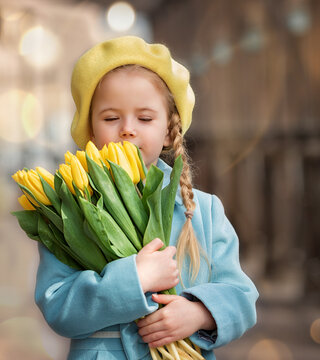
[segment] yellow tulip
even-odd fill
[[[12,177],[17,183],[26,187],[31,191],[33,190],[29,188],[28,184],[25,180],[25,179],[27,176],[27,171],[25,170],[18,170]],[[23,190],[24,193],[31,203],[36,206],[39,206],[37,202],[26,192]]]
[[[26,195],[23,195],[19,197],[18,200],[21,206],[26,210],[36,210],[34,206],[31,204]]]
[[[59,169],[59,171],[62,177],[66,183],[70,191],[75,195],[75,191],[73,187],[72,181],[73,181],[71,169],[71,166],[67,164],[60,164]]]
[[[107,160],[108,158],[108,149],[106,145],[106,143],[100,151],[101,156],[103,160],[103,161],[109,170],[110,166]]]
[[[71,157],[74,155],[69,151],[67,151],[64,155],[65,159],[65,163],[70,165],[71,161]]]
[[[87,173],[88,171],[88,169],[87,164],[85,151],[77,151],[76,154],[76,156],[79,160],[82,166],[85,170]]]
[[[16,181],[15,182],[22,185],[26,185],[24,183],[24,174],[27,172],[24,170],[19,170],[13,175],[12,174],[12,178]]]
[[[117,153],[115,145],[115,143],[111,142],[110,142],[108,146],[108,160],[109,160],[117,164],[118,164],[118,160]]]
[[[133,183],[136,184],[140,181],[140,172],[135,155],[134,154],[134,150],[136,151],[136,147],[132,144],[130,142],[124,141],[123,144],[123,148],[131,167],[133,175]],[[134,149],[132,148],[133,145]]]
[[[133,179],[133,174],[128,160],[122,147],[122,146],[118,145],[121,143],[116,143],[110,142],[108,146],[108,156],[109,160],[115,163],[120,166],[127,172],[131,179]]]
[[[23,178],[24,180],[24,184],[32,193],[38,201],[45,205],[51,205],[50,201],[46,195],[43,189],[41,181],[38,174],[35,170],[29,170],[31,171],[27,171]],[[30,199],[29,195],[27,199]]]
[[[100,153],[96,146],[92,143],[94,142],[89,141],[86,146],[86,151],[87,155],[101,167],[103,167],[101,161],[103,161]]]
[[[130,162],[134,162],[136,163],[139,170],[140,175],[140,179],[143,180],[145,179],[146,175],[144,172],[143,167],[140,160],[138,153],[137,147],[133,144],[131,142],[125,141],[123,142],[123,146],[126,152],[128,158]]]
[[[50,172],[45,169],[41,167],[36,167],[36,170],[47,183],[54,189],[54,177]]]
[[[137,181],[137,172],[132,168],[131,163],[128,158],[124,148],[122,144],[120,142],[116,144],[116,146],[118,157],[118,164],[126,170],[131,179],[134,183],[136,183],[140,180]]]
[[[89,182],[88,177],[86,172],[82,166],[79,160],[76,156],[73,155],[71,159],[71,172],[73,180],[76,186],[82,191],[84,191],[86,187],[89,191],[91,195],[92,194],[92,190],[90,186],[89,187]]]

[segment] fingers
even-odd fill
[[[160,249],[164,244],[159,238],[155,238],[149,243],[143,247],[140,251],[141,254],[149,254],[154,252]]]
[[[165,305],[170,303],[171,302],[176,300],[179,299],[179,296],[175,295],[157,294],[152,294],[152,300],[160,304],[165,304]]]
[[[176,253],[176,247],[174,246],[169,246],[167,247],[163,250],[163,251],[169,255],[171,257],[173,257]]]

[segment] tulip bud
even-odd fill
[[[12,177],[15,181],[17,183],[25,186],[24,179],[24,175],[25,177],[26,171],[24,170],[19,170],[13,175],[12,176]]]
[[[89,184],[88,177],[86,172],[82,166],[79,160],[74,154],[71,158],[71,172],[73,180],[75,184],[80,190],[84,190]]]
[[[38,174],[35,170],[29,170],[24,176],[24,181],[25,185],[32,193],[38,201],[45,205],[51,205],[50,201],[46,195],[43,189],[41,181]]]
[[[108,146],[108,160],[109,160],[117,164],[118,164],[118,159],[116,150],[115,145],[113,142],[110,142]]]
[[[71,161],[71,157],[74,155],[69,151],[67,151],[64,155],[65,159],[65,163],[70,165]]]
[[[110,142],[108,146],[108,154],[109,160],[115,163],[120,166],[127,172],[131,179],[133,179],[133,174],[131,169],[130,164],[124,152],[121,147],[117,144],[112,142]]]
[[[100,151],[101,156],[103,160],[103,161],[109,170],[110,166],[107,160],[108,158],[108,149],[106,145],[106,143]]]
[[[87,172],[88,172],[88,168],[86,158],[85,151],[77,151],[76,154],[76,156],[79,160],[82,166],[85,170]]]
[[[139,168],[137,163],[136,158],[133,151],[136,150],[135,146],[132,144],[126,141],[124,141],[123,144],[123,148],[130,164],[133,174],[133,183],[136,184],[140,181],[140,173]],[[132,147],[133,145],[134,149]]]
[[[35,208],[30,202],[26,196],[27,195],[23,195],[19,197],[18,200],[21,206],[26,210],[36,210]]]
[[[50,172],[45,169],[41,167],[36,167],[36,170],[47,183],[54,189],[54,177]]]
[[[99,151],[95,145],[94,146],[93,142],[89,141],[86,146],[86,151],[87,155],[101,167],[102,167],[102,165],[101,161],[103,161]]]
[[[143,180],[145,179],[146,175],[143,169],[140,158],[139,159],[138,151],[136,146],[130,142],[126,141],[124,141],[123,144],[123,146],[125,150],[128,157],[129,159],[129,153],[133,155],[130,155],[130,158],[133,157],[134,157],[136,163],[139,170],[140,175],[140,179]]]
[[[72,193],[73,194],[75,195],[75,191],[73,187],[72,180],[73,180],[72,177],[71,166],[66,164],[60,164],[59,169],[59,171],[61,175],[65,182],[66,182],[67,186]]]
[[[136,164],[132,164],[129,159],[125,150],[122,144],[121,143],[117,143],[117,149],[119,153],[118,157],[118,161],[120,159],[120,155],[123,160],[123,166],[122,164],[118,164],[120,165],[126,170],[134,184],[135,183],[139,182],[139,171],[133,166]]]

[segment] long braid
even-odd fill
[[[193,229],[192,222],[192,216],[196,206],[195,202],[193,200],[194,195],[192,189],[192,180],[189,162],[189,158],[185,149],[184,143],[184,139],[182,135],[180,118],[175,112],[171,117],[169,125],[169,132],[171,139],[175,158],[181,155],[183,162],[183,167],[180,180],[181,192],[183,203],[186,209],[186,221],[182,228],[177,244],[177,252],[176,256],[180,273],[181,275],[186,253],[190,259],[189,273],[191,276],[191,281],[194,281],[198,274],[200,266],[200,256],[201,250]],[[181,280],[183,285],[182,278]]]

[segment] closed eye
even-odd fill
[[[148,117],[139,117],[139,120],[147,122],[150,121],[152,121],[152,118]]]
[[[107,117],[103,119],[106,121],[112,121],[117,120],[120,118],[116,117]]]

